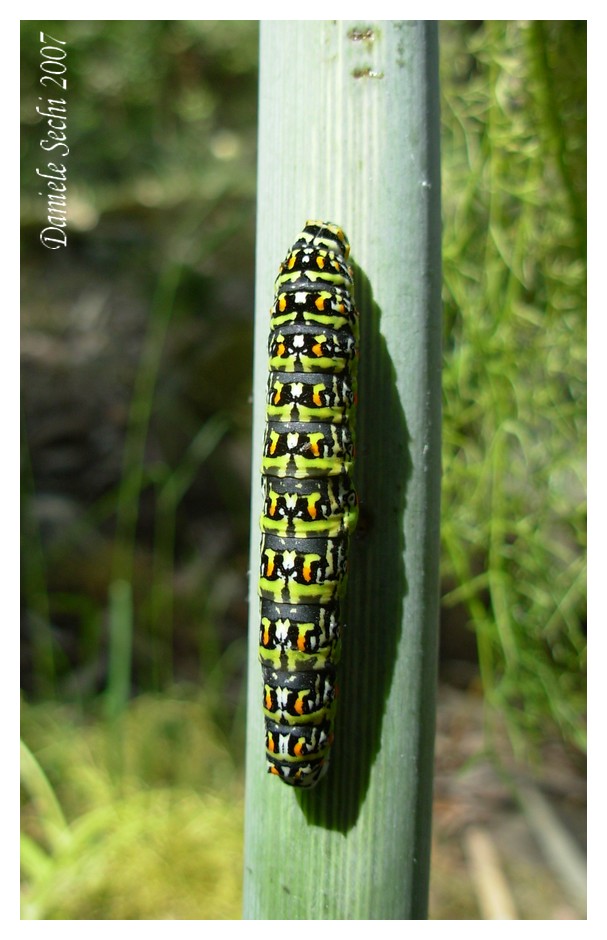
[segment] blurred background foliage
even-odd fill
[[[34,172],[47,161],[39,146],[43,125],[38,115],[40,23],[22,22],[22,554],[23,916],[30,919],[192,919],[240,917],[242,751],[249,515],[258,29],[257,21],[75,21],[41,24],[47,34],[67,41],[69,248],[51,253],[38,242],[46,207]],[[481,681],[489,718],[505,719],[517,754],[529,761],[546,736],[555,736],[576,754],[584,755],[585,673],[586,42],[584,21],[441,23],[444,253],[444,412],[442,677],[463,688]]]
[[[443,545],[444,608],[460,605],[465,619],[474,628],[484,694],[507,719],[515,743],[522,749],[541,738],[554,723],[563,739],[584,750],[586,571],[585,549],[586,369],[586,63],[584,22],[493,22],[443,29],[444,310],[445,314]]]

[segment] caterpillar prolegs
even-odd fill
[[[333,735],[336,666],[340,655],[340,601],[346,582],[349,540],[358,518],[357,499],[350,476],[353,462],[353,423],[356,395],[356,369],[358,350],[358,314],[354,304],[352,272],[348,266],[349,244],[343,230],[331,222],[308,221],[279,268],[271,314],[266,424],[262,464],[263,509],[261,518],[260,627],[259,657],[262,664],[267,770],[294,787],[313,787],[326,772]]]

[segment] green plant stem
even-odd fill
[[[427,916],[438,599],[438,534],[440,470],[440,194],[436,23],[423,22],[377,22],[318,21],[261,23],[260,132],[253,481],[244,910],[248,919],[413,919]],[[277,265],[306,219],[327,219],[343,226],[351,242],[361,326],[356,481],[364,519],[352,543],[338,717],[330,771],[314,791],[300,795],[266,773],[257,644],[259,631],[256,574],[258,568],[259,470],[267,372],[267,314]]]
[[[228,419],[219,412],[208,420],[195,436],[178,466],[171,472],[163,475],[157,487],[157,501],[155,519],[153,578],[151,588],[151,627],[157,649],[161,655],[154,653],[155,687],[161,688],[172,679],[172,639],[174,598],[173,593],[173,576],[177,514],[178,506],[204,463],[217,447],[229,428]]]
[[[157,379],[167,330],[171,319],[175,296],[181,273],[181,265],[173,264],[161,275],[152,304],[149,327],[145,337],[140,364],[135,381],[124,448],[122,478],[118,496],[115,549],[112,572],[113,579],[121,578],[131,583],[133,572],[134,547],[140,496],[144,482],[145,450]]]
[[[571,217],[575,221],[576,235],[580,256],[586,257],[586,224],[585,201],[577,192],[573,176],[567,158],[567,135],[560,115],[555,93],[552,71],[548,56],[546,28],[542,20],[533,20],[530,27],[529,38],[529,49],[537,73],[541,94],[544,120],[541,125],[546,129],[549,147],[555,157],[564,188],[568,198]]]

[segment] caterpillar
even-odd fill
[[[327,771],[333,735],[336,690],[335,679],[341,646],[340,602],[346,583],[349,541],[358,519],[358,501],[351,478],[354,454],[354,423],[358,345],[358,314],[354,303],[352,271],[347,263],[350,247],[342,228],[330,222],[308,221],[280,266],[270,315],[269,362],[262,467],[261,563],[259,585],[260,607],[259,657],[262,669],[267,772],[296,787],[313,787]]]

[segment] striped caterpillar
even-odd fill
[[[354,302],[352,272],[348,266],[349,242],[340,227],[330,222],[308,221],[279,269],[271,313],[266,425],[262,461],[263,512],[261,517],[260,624],[259,658],[262,664],[267,770],[294,787],[313,787],[326,772],[333,735],[336,666],[340,655],[341,628],[340,601],[346,582],[349,540],[358,518],[357,499],[350,476],[353,462],[353,422],[356,394],[358,315]]]

